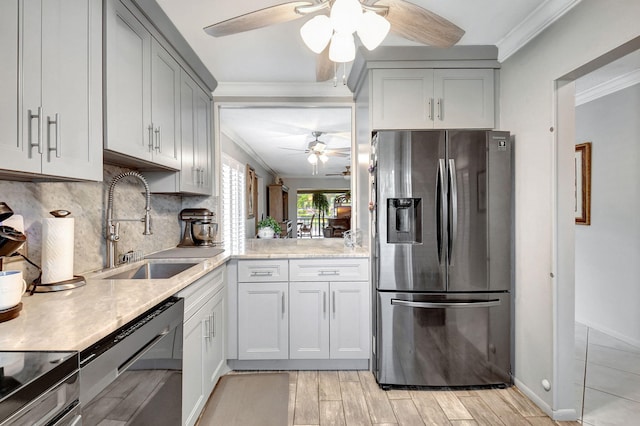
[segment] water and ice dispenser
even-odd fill
[[[422,243],[422,202],[421,198],[387,198],[387,243],[397,243],[418,244]]]

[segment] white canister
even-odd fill
[[[22,296],[26,289],[26,283],[23,277],[22,271],[16,270],[11,270],[7,271],[0,271],[0,310],[3,310],[11,308],[19,304]]]

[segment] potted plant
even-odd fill
[[[280,235],[281,229],[280,224],[272,217],[268,216],[258,222],[258,234],[259,238],[272,238],[276,235]]]

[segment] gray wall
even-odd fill
[[[592,193],[590,226],[576,226],[575,232],[576,320],[640,346],[640,310],[637,305],[640,298],[640,287],[637,280],[640,275],[640,223],[637,216],[640,211],[640,138],[640,84],[576,107],[576,143],[592,141]]]
[[[575,415],[571,382],[572,364],[557,361],[561,352],[572,359],[573,341],[573,280],[563,281],[554,278],[557,272],[556,233],[556,191],[572,194],[572,182],[568,180],[556,184],[557,136],[552,130],[556,125],[555,95],[554,84],[560,78],[634,38],[640,36],[640,2],[633,0],[606,2],[595,0],[582,0],[579,4],[503,63],[500,75],[500,118],[501,128],[512,132],[515,137],[515,222],[515,375],[518,385],[546,411],[558,417]],[[572,225],[574,211],[567,212],[563,210],[560,217],[563,227]],[[543,378],[551,382],[551,391],[545,391],[542,384]],[[562,156],[566,155],[565,148],[571,155],[572,137],[568,147],[563,147]],[[573,262],[573,242],[566,258]],[[562,167],[567,166],[562,157]],[[573,159],[569,156],[569,168]]]

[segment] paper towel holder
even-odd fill
[[[31,287],[30,294],[37,293],[43,293],[67,290],[83,286],[86,284],[85,278],[82,276],[77,276],[75,275],[70,279],[57,282],[47,283],[42,283],[42,269],[25,257],[25,258],[29,263],[38,268],[39,274],[37,278],[32,282]],[[71,214],[71,212],[67,210],[54,210],[48,213],[57,218],[64,218]]]

